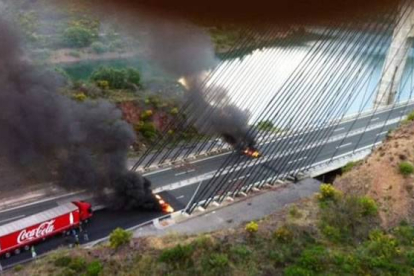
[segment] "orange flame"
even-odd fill
[[[261,157],[259,156],[261,155],[259,151],[250,149],[251,148],[248,148],[244,150],[244,153],[249,156],[255,158]]]
[[[167,213],[171,213],[175,211],[174,210],[170,204],[169,204],[165,201],[157,194],[155,194],[155,197],[158,201],[161,207],[163,212]]]

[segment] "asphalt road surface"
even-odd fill
[[[167,188],[161,195],[177,210],[184,208],[193,196],[195,191],[201,191],[205,185],[209,185],[209,192],[216,188],[215,183],[227,182],[228,187],[235,188],[242,184],[250,184],[261,179],[261,175],[268,177],[276,176],[296,168],[298,162],[303,167],[330,159],[333,155],[337,156],[372,145],[375,142],[381,141],[385,136],[388,130],[397,127],[397,122],[383,126],[384,121],[396,119],[410,112],[413,105],[401,107],[388,111],[350,121],[341,122],[332,130],[335,136],[345,135],[351,130],[363,129],[368,125],[383,124],[366,132],[361,132],[349,135],[344,139],[335,139],[319,144],[314,142],[311,147],[306,140],[324,129],[314,129],[304,133],[289,137],[273,137],[262,140],[258,148],[265,153],[261,158],[253,160],[246,156],[241,157],[236,153],[225,153],[192,162],[190,167],[183,169],[175,169],[171,168],[144,174],[147,178],[151,180],[155,189]],[[128,228],[148,221],[166,214],[157,212],[139,211],[112,211],[104,209],[95,212],[94,216],[87,228],[90,242],[104,237],[117,227]],[[4,224],[58,205],[62,201],[80,198],[76,195],[69,198],[60,198],[59,201],[51,200],[12,210],[0,212],[0,226]],[[64,244],[64,239],[61,235],[46,241],[36,246],[37,253],[41,254]],[[221,175],[211,183],[212,176],[228,157],[238,162],[235,169]],[[9,259],[1,260],[1,264],[6,267],[31,258],[30,252],[24,252],[19,255],[13,256]],[[287,150],[283,152],[275,152],[276,149],[285,148],[287,146]],[[312,157],[315,153],[319,153],[314,161]],[[208,199],[208,193],[202,198]],[[255,171],[261,171],[259,176]]]

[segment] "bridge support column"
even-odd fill
[[[384,64],[382,74],[378,91],[374,100],[374,108],[387,106],[394,103],[395,97],[400,85],[402,76],[406,65],[407,60],[412,44],[414,20],[414,1],[406,1],[405,5],[401,6],[401,14],[395,28],[392,41]]]

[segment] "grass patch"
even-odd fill
[[[404,161],[399,164],[399,170],[402,175],[407,176],[412,174],[414,170],[414,168],[412,164],[410,162]]]
[[[360,164],[361,164],[361,161],[356,161],[358,162],[350,161],[352,162],[348,162],[345,166],[341,168],[341,171],[343,174],[348,172],[352,170],[355,167]]]

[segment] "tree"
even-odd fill
[[[127,84],[131,84],[135,86],[140,87],[141,85],[141,77],[138,71],[138,70],[131,68],[127,68],[125,74],[126,72],[126,80]]]
[[[108,51],[108,49],[102,42],[96,41],[91,44],[91,47],[93,51],[94,52],[98,54],[100,54],[104,53]]]
[[[76,27],[71,27],[67,28],[64,32],[63,37],[64,42],[67,47],[76,48],[80,48],[90,46],[93,41],[94,41],[95,37],[93,33],[90,30],[83,27],[78,26]]]
[[[110,67],[100,67],[91,74],[91,80],[97,83],[104,81],[108,81],[109,88],[114,89],[128,89],[132,88],[141,87],[141,78],[138,70],[132,68],[122,69],[118,69]]]

